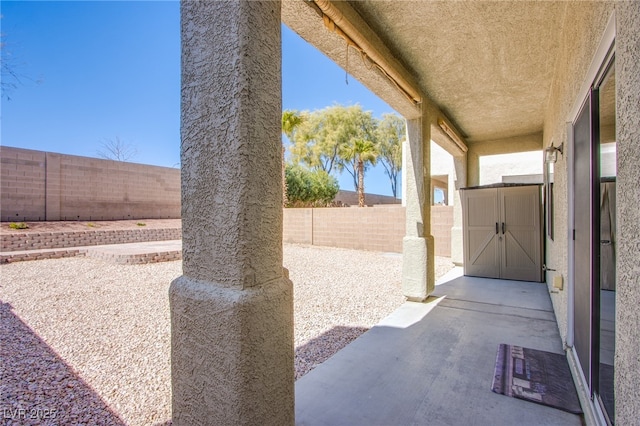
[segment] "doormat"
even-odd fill
[[[492,388],[493,392],[557,408],[575,414],[583,414],[567,360],[565,355],[504,344],[500,344],[498,349]]]

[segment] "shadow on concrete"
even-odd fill
[[[435,295],[423,303],[406,303],[384,320],[296,382],[296,424],[309,426],[332,425],[472,425],[582,425],[580,416],[545,406],[492,393],[491,388],[498,344],[506,343],[564,354],[546,284],[459,277],[437,287]]]
[[[0,301],[0,417],[2,425],[32,425],[107,424],[117,426],[125,426],[124,422],[102,399],[89,385],[74,372],[72,367],[67,364],[25,323],[13,312],[10,304]]]
[[[370,329],[361,327],[334,326],[333,328],[295,349],[295,380],[299,379],[320,364],[327,360],[337,352],[345,347],[364,333]]]

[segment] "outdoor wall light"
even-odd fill
[[[550,146],[545,149],[545,163],[555,163],[557,162],[557,158],[558,152],[563,155],[563,143],[562,143],[557,147],[553,146],[553,142]]]

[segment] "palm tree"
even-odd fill
[[[341,153],[341,157],[346,160],[354,163],[357,176],[358,185],[357,187],[359,207],[365,207],[364,182],[364,175],[367,165],[375,165],[377,160],[377,151],[373,142],[368,140],[360,139],[355,139],[351,145],[343,146]]]

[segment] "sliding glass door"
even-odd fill
[[[599,357],[597,366],[598,380],[594,387],[594,391],[610,421],[614,422],[614,376],[615,327],[616,263],[616,186],[617,168],[616,155],[615,86],[615,67],[613,62],[598,86],[599,106],[599,164],[600,176],[599,193],[600,251],[599,255],[600,269],[599,283],[597,287],[598,317],[597,329],[599,348],[597,348]]]
[[[574,345],[582,371],[594,399],[600,406],[608,422],[614,424],[613,374],[614,370],[616,263],[616,185],[615,92],[615,63],[612,55],[599,75],[573,124],[574,206]]]

